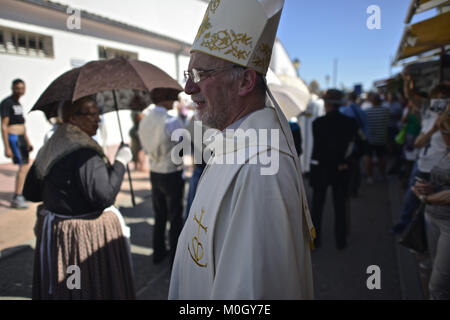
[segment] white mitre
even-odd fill
[[[284,3],[284,0],[211,0],[206,11],[204,18],[192,47],[191,52],[198,51],[229,61],[236,64],[251,68],[264,75],[266,75],[270,62],[274,43]]]

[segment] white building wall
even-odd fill
[[[82,20],[82,32],[75,32],[64,28],[64,23],[68,15],[43,8],[35,7],[29,10],[23,10],[27,4],[13,0],[0,0],[0,26],[46,35],[53,37],[54,58],[44,58],[7,54],[0,54],[0,100],[11,94],[11,81],[16,78],[22,78],[26,84],[26,94],[21,98],[21,102],[24,107],[27,131],[34,149],[30,157],[35,158],[37,152],[42,145],[45,133],[52,128],[41,111],[28,113],[41,94],[54,79],[63,73],[79,65],[72,65],[74,60],[80,63],[99,59],[97,46],[101,45],[138,53],[138,59],[149,62],[159,67],[176,79],[183,81],[183,71],[187,69],[189,57],[184,55],[157,49],[153,49],[146,45],[146,36],[128,31],[118,32],[117,28],[90,21]],[[121,13],[120,20],[125,23],[136,26],[136,22],[140,22],[138,26],[152,32],[166,29],[170,34],[162,34],[171,37],[175,34],[174,29],[178,30],[177,38],[182,39],[189,43],[193,40],[207,4],[198,0],[183,0],[149,1],[133,0],[134,7],[123,1],[60,1],[74,6],[78,3],[96,4],[95,6],[82,8],[113,20],[117,15],[109,16],[110,10],[99,10],[111,3],[116,11]],[[120,138],[116,115],[112,113],[104,116],[107,134],[107,145],[119,144]],[[123,133],[125,141],[129,141],[128,132],[132,125],[129,111],[120,111]],[[174,10],[174,2],[179,2],[184,16],[189,17],[189,23],[180,29],[178,13],[170,15],[167,11]],[[4,156],[3,144],[0,146],[0,164],[11,161]],[[149,12],[148,19],[153,21],[144,28],[142,12]],[[126,18],[135,12],[137,19]],[[109,40],[102,34],[111,35]],[[184,18],[182,25],[188,20]],[[156,15],[160,19],[153,19]],[[149,25],[155,29],[148,29]],[[173,19],[167,19],[171,15]],[[18,22],[25,21],[33,23]],[[125,40],[120,41],[121,37]]]
[[[151,62],[165,71],[176,79],[176,63],[174,54],[125,44],[86,36],[81,36],[71,33],[32,26],[0,19],[0,25],[5,25],[22,30],[52,35],[53,39],[55,58],[38,58],[25,56],[4,54],[0,56],[0,68],[2,72],[0,79],[0,95],[1,99],[11,94],[11,81],[16,78],[22,78],[26,84],[26,94],[22,97],[21,102],[26,112],[25,116],[28,135],[35,149],[31,155],[33,159],[43,142],[44,135],[51,127],[40,111],[28,113],[41,94],[53,80],[73,67],[71,63],[72,59],[80,60],[85,62],[98,59],[98,46],[103,45],[138,53],[139,59]],[[108,145],[118,144],[120,140],[120,135],[115,114],[107,114],[105,118]],[[124,137],[125,141],[129,140],[128,132],[132,125],[131,118],[128,111],[120,111]],[[186,59],[180,59],[180,69],[187,68]],[[8,161],[4,156],[4,152],[0,153],[0,164]]]
[[[75,8],[85,10],[92,13],[131,25],[176,39],[190,43],[194,40],[195,36],[203,18],[208,3],[200,0],[131,0],[127,1],[121,0],[57,0],[56,2]]]
[[[138,59],[152,63],[164,70],[182,84],[183,80],[183,71],[188,68],[189,56],[168,51],[155,45],[146,35],[81,18],[81,30],[68,30],[66,24],[69,14],[15,0],[0,0],[0,26],[51,36],[53,40],[54,58],[43,58],[6,54],[0,54],[0,100],[11,94],[11,81],[16,78],[22,78],[27,84],[26,94],[21,100],[26,113],[27,130],[31,141],[35,148],[30,157],[35,157],[38,150],[42,145],[45,134],[51,127],[41,112],[28,113],[46,87],[58,76],[76,66],[76,64],[98,59],[98,46],[105,46],[138,53]],[[95,14],[190,44],[193,40],[203,17],[208,1],[194,0],[133,0],[129,1],[117,0],[58,0],[59,3]],[[281,42],[277,40],[274,47],[271,68],[276,74],[297,75],[295,68]],[[119,144],[120,140],[116,114],[106,114],[104,118],[107,134],[107,145]],[[132,125],[129,111],[120,111],[120,115],[125,141],[129,140],[128,132]],[[3,146],[0,146],[0,163],[9,162],[4,156]]]

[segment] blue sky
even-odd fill
[[[352,88],[355,83],[362,83],[365,91],[372,87],[373,81],[388,78],[390,71],[390,59],[394,57],[403,32],[405,19],[410,0],[285,0],[285,4],[277,35],[287,50],[291,59],[297,58],[301,61],[300,76],[308,83],[314,79],[318,81],[322,89],[327,89],[325,77],[330,76],[329,87],[333,87],[333,69],[334,59],[338,60],[337,88],[343,85],[348,88]],[[381,29],[368,30],[366,22],[371,15],[365,12],[370,5],[376,5],[380,8],[381,16]],[[431,11],[415,16],[412,22],[416,22],[432,16],[435,12]],[[398,72],[400,68],[392,68],[392,74]]]

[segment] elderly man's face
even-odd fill
[[[196,104],[196,112],[198,119],[202,121],[207,126],[221,130],[225,129],[228,123],[233,116],[231,107],[236,96],[236,86],[230,74],[233,64],[206,54],[194,51],[191,55],[189,66],[190,73],[194,68],[200,71],[221,68],[225,68],[224,70],[213,73],[209,75],[204,75],[199,83],[194,83],[193,79],[188,78],[185,87],[185,92],[190,95],[192,99]],[[228,70],[226,67],[230,67]]]

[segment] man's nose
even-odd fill
[[[198,85],[189,77],[185,85],[185,86],[184,90],[186,94],[191,95],[200,92],[200,89]]]

